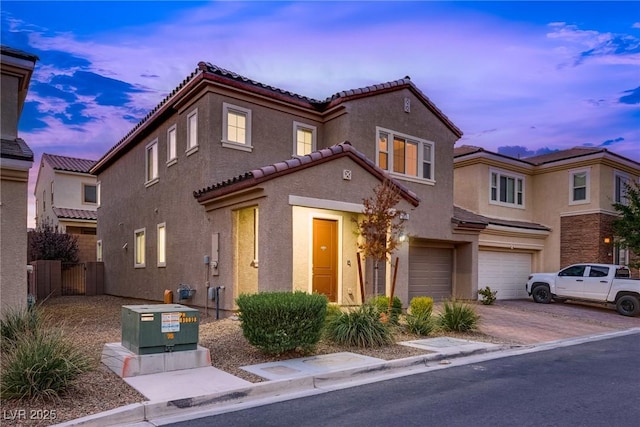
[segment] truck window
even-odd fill
[[[589,277],[604,277],[608,276],[609,268],[607,267],[595,266],[591,266],[590,269]]]
[[[618,268],[616,271],[615,277],[618,278],[630,278],[630,270],[627,268]]]
[[[584,274],[586,267],[585,265],[575,265],[577,266],[572,266],[568,267],[563,270],[562,270],[557,274],[560,276],[579,277],[584,276]]]

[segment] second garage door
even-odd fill
[[[422,247],[412,246],[409,250],[409,300],[418,296],[428,296],[438,300],[446,299],[452,297],[452,277],[453,249]]]
[[[481,289],[488,286],[493,290],[497,290],[497,299],[509,299],[528,298],[525,289],[525,284],[531,272],[531,254],[527,253],[519,253],[492,251],[483,250],[479,252],[478,279],[478,288]]]

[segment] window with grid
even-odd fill
[[[420,179],[433,180],[433,143],[418,138],[405,135],[385,129],[378,128],[377,135],[377,163],[380,168],[396,174]]]
[[[296,122],[294,122],[294,155],[302,156],[310,153],[316,149],[316,127]]]
[[[590,176],[588,170],[578,170],[570,172],[570,201],[572,204],[588,202],[589,200],[589,186]]]
[[[490,199],[492,203],[520,207],[524,207],[524,177],[497,171],[491,171],[491,178]]]
[[[616,203],[620,203],[624,205],[628,205],[627,188],[630,182],[629,176],[616,171],[614,174],[614,189],[615,193],[614,195],[614,199]]]
[[[223,103],[223,135],[222,142],[224,147],[238,149],[244,151],[252,151],[251,138],[251,110],[230,104]]]

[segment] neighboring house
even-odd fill
[[[0,63],[1,75],[1,106],[0,177],[0,289],[1,299],[0,308],[3,312],[10,307],[26,306],[27,298],[27,218],[28,174],[33,162],[33,153],[24,140],[18,137],[18,124],[27,94],[31,76],[38,57],[3,45],[0,49],[1,57]]]
[[[625,184],[640,178],[640,164],[602,148],[580,147],[527,158],[515,158],[470,146],[462,146],[455,149],[454,175],[455,205],[468,211],[468,215],[488,225],[480,232],[478,262],[478,288],[488,286],[498,290],[498,299],[525,297],[524,283],[531,272],[554,271],[573,263],[594,262],[628,264],[630,254],[612,243],[612,221],[617,217],[612,203],[625,200]]]
[[[223,310],[235,309],[234,300],[240,293],[280,290],[298,290],[323,293],[333,302],[345,305],[361,303],[354,219],[363,211],[362,203],[384,179],[390,178],[403,195],[399,207],[407,212],[406,232],[410,238],[395,255],[399,260],[395,293],[406,306],[413,296],[429,295],[439,299],[454,296],[476,298],[478,232],[486,225],[453,218],[453,148],[462,133],[407,77],[396,81],[340,92],[324,100],[316,100],[259,83],[202,61],[191,75],[99,160],[90,172],[97,175],[103,199],[98,209],[98,241],[105,265],[105,293],[162,301],[164,289],[175,291],[181,283],[197,289],[190,303],[205,307],[207,287],[223,287],[219,304]],[[382,274],[381,292],[390,293],[392,269],[388,263]],[[367,297],[372,293],[372,263],[368,263],[366,277]]]
[[[36,226],[48,221],[61,232],[77,235],[80,255],[80,261],[96,261],[96,230],[98,198],[97,177],[88,172],[96,161],[43,153],[41,160],[34,192],[36,201]]]

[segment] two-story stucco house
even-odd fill
[[[80,261],[96,261],[96,237],[98,196],[97,183],[97,177],[88,172],[96,161],[92,160],[43,153],[41,159],[34,191],[36,210],[36,225],[40,225],[43,221],[47,221],[61,232],[77,235],[78,240]]]
[[[455,149],[455,205],[477,215],[487,226],[480,232],[478,262],[478,287],[488,286],[499,291],[497,298],[511,298],[526,297],[524,285],[530,272],[555,271],[572,263],[593,262],[628,264],[629,252],[616,246],[612,238],[612,222],[617,216],[612,204],[625,200],[625,184],[640,179],[640,164],[603,148],[580,147],[527,158],[514,158],[471,146],[462,146]]]
[[[10,307],[18,307],[26,305],[27,301],[27,203],[29,170],[33,163],[33,153],[24,140],[18,137],[18,125],[32,74],[37,60],[37,56],[5,46],[0,48],[1,92],[1,105],[0,115],[1,119],[0,162],[0,295],[0,314]]]
[[[299,290],[326,294],[332,302],[347,305],[360,303],[355,226],[352,219],[362,213],[362,203],[384,179],[391,179],[402,195],[399,208],[407,211],[406,232],[410,238],[395,255],[399,260],[395,293],[406,305],[413,296],[424,295],[443,298],[455,295],[475,299],[478,231],[486,225],[454,217],[453,201],[453,149],[462,132],[435,106],[409,78],[337,93],[321,101],[278,89],[203,62],[192,74],[96,163],[91,172],[97,175],[102,200],[98,209],[98,239],[105,265],[105,293],[162,301],[164,289],[175,291],[181,283],[197,289],[190,304],[205,306],[208,286],[221,289],[220,308],[233,311],[235,299],[240,293],[275,290]],[[386,268],[383,291],[389,291],[391,268]],[[366,287],[371,290],[371,279],[367,276]]]

